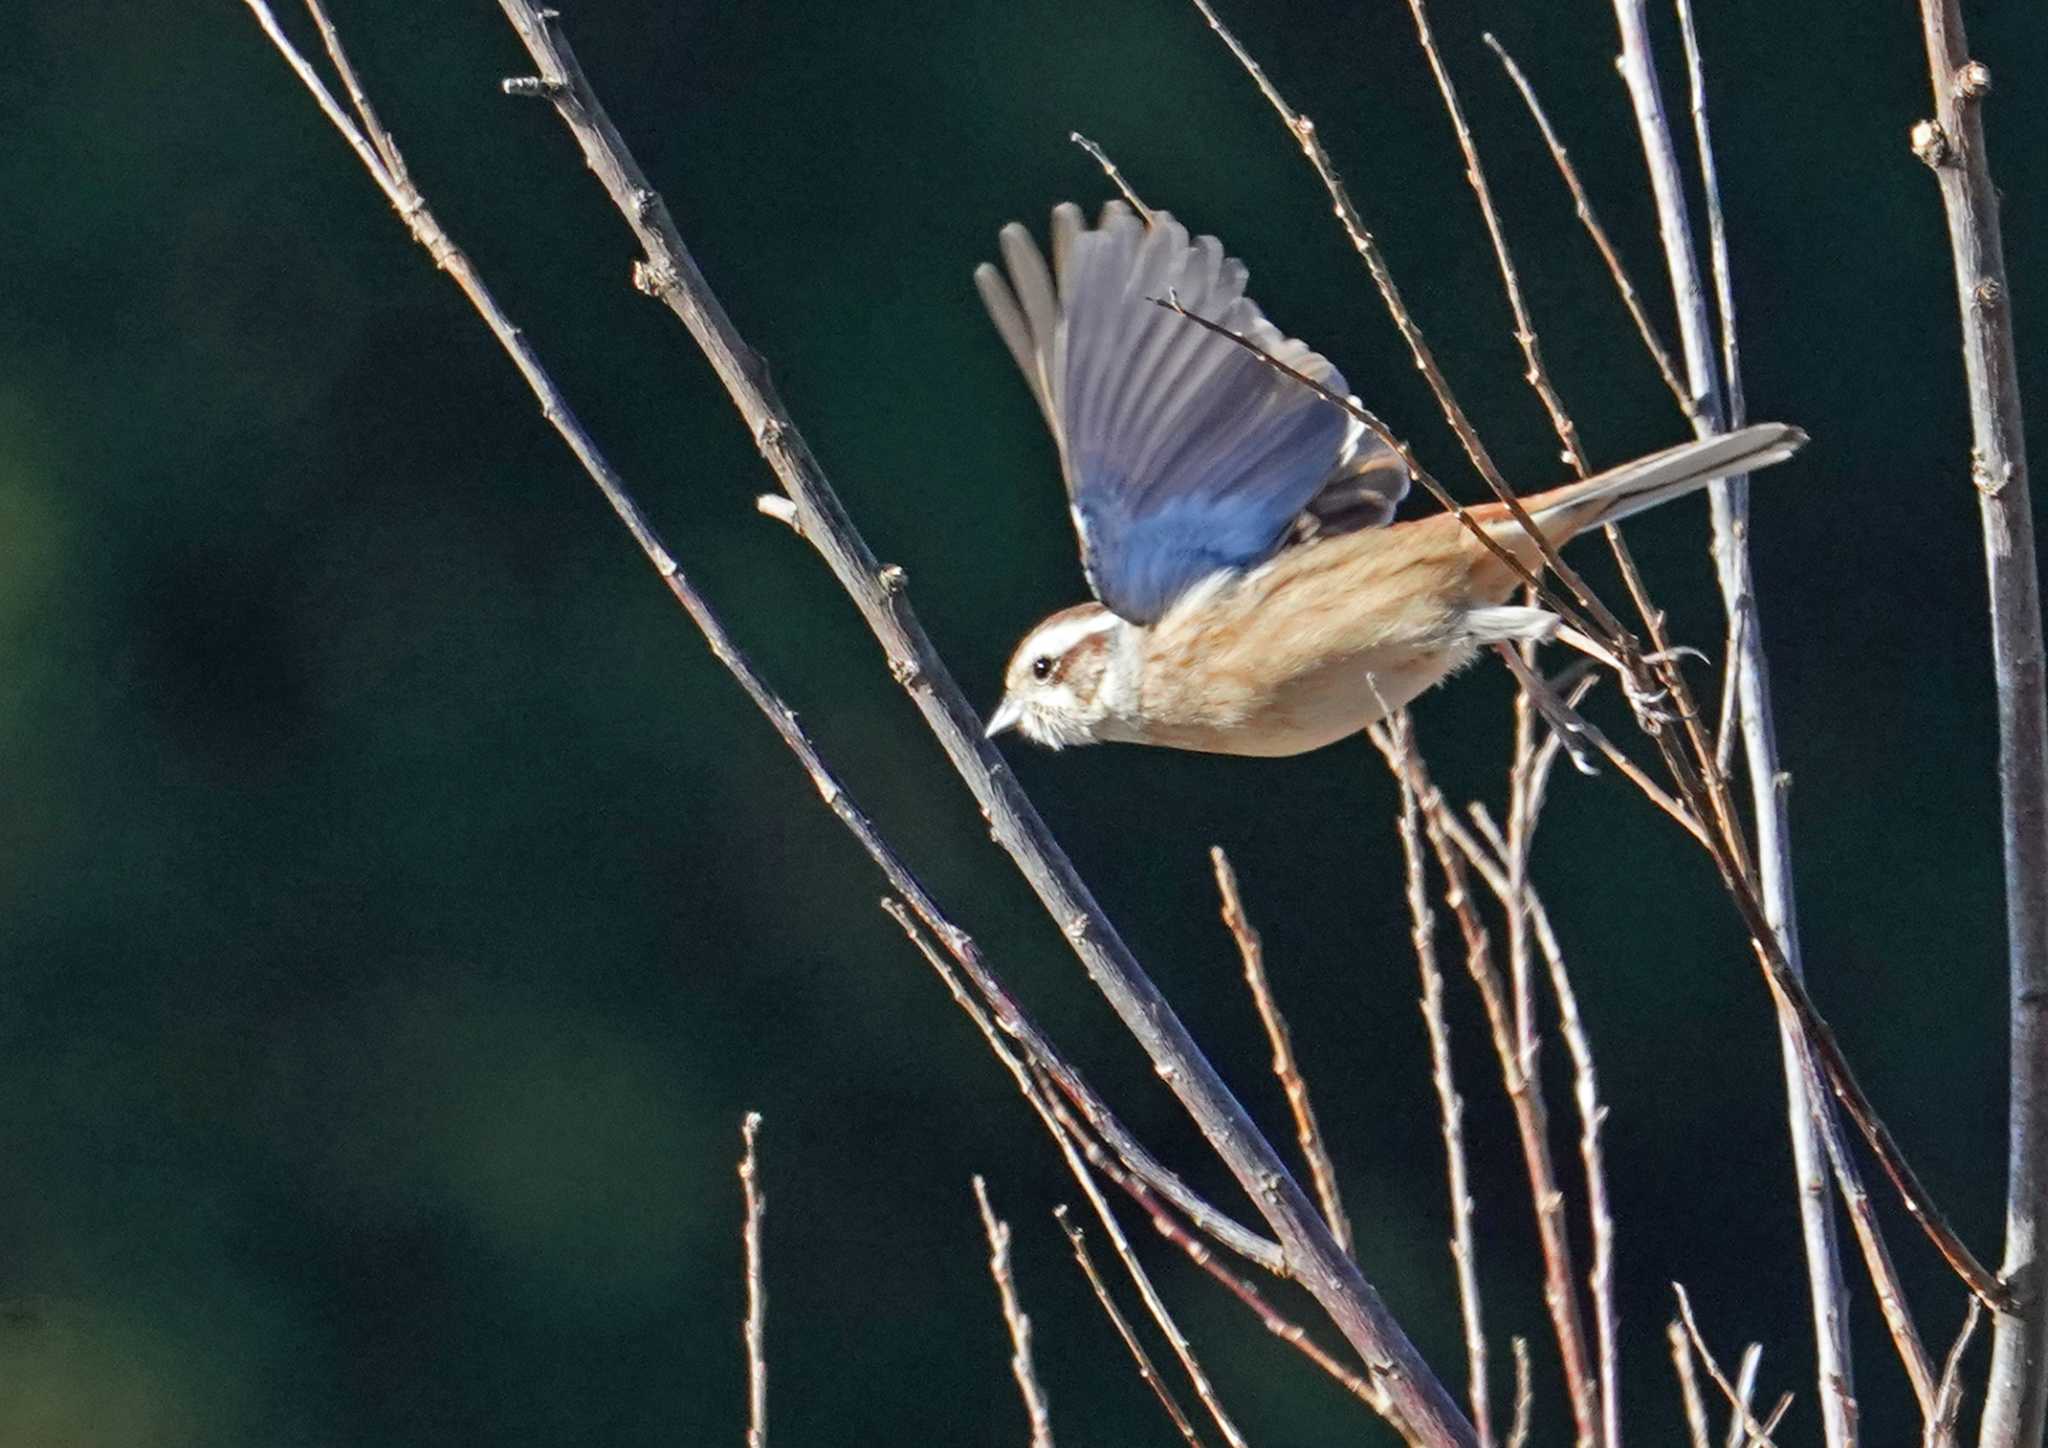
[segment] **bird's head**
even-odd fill
[[[1097,602],[1064,609],[1041,622],[1022,640],[1005,670],[1005,696],[988,721],[987,732],[992,737],[1014,727],[1034,741],[1054,749],[1118,738],[1113,671],[1120,634],[1130,626]]]

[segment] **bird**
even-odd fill
[[[984,726],[991,737],[1012,729],[1051,749],[1110,741],[1234,756],[1285,757],[1319,749],[1367,728],[1467,665],[1487,645],[1553,638],[1562,622],[1552,611],[1509,601],[1523,579],[1452,512],[1394,523],[1411,477],[1402,453],[1322,391],[1347,396],[1341,372],[1300,340],[1283,335],[1246,294],[1248,270],[1211,235],[1192,238],[1172,214],[1111,200],[1091,228],[1071,201],[1052,210],[1049,263],[1027,227],[1012,221],[998,233],[1003,269],[984,262],[975,272],[976,289],[1054,436],[1091,600],[1052,614],[1026,633],[1004,669],[1004,695]],[[1553,544],[1791,455],[1807,440],[1799,428],[1769,422],[1697,439],[1522,500],[1530,517]],[[1465,509],[1466,516],[1532,573],[1544,567],[1537,544],[1500,501]],[[1168,301],[1233,336],[1200,326],[1159,302]]]

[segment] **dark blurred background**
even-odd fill
[[[881,883],[674,608],[454,289],[435,273],[239,6],[29,0],[0,53],[0,759],[0,1441],[9,1445],[722,1443],[741,1434],[738,1118],[764,1111],[776,1441],[1014,1443],[1024,1436],[966,1181],[979,1170],[1018,1229],[1018,1270],[1064,1443],[1172,1442],[1073,1269],[1047,1212],[1073,1189],[1007,1080],[875,903]],[[880,556],[907,568],[916,605],[970,692],[992,702],[1013,639],[1082,590],[1049,442],[968,281],[1002,222],[1106,191],[1069,129],[1104,141],[1142,193],[1247,257],[1269,314],[1317,344],[1467,497],[1473,482],[1308,171],[1244,77],[1185,3],[735,1],[566,7],[591,75]],[[1757,487],[1756,551],[1815,992],[1918,1167],[1981,1255],[1997,1258],[2003,1187],[2003,942],[1987,633],[1952,285],[1935,186],[1905,144],[1930,99],[1913,6],[1736,2],[1702,13],[1753,415],[1802,423],[1814,445]],[[417,176],[696,576],[883,826],[1142,1133],[1221,1197],[1230,1192],[1002,857],[822,565],[751,502],[771,481],[686,335],[625,283],[633,246],[548,109],[497,92],[526,62],[495,7],[360,1],[336,15]],[[1279,1136],[1286,1120],[1214,901],[1205,847],[1234,853],[1350,1196],[1366,1270],[1452,1385],[1462,1386],[1440,1153],[1385,774],[1361,743],[1286,762],[1231,761],[1122,749],[1011,756],[1086,875],[1231,1082]],[[1816,1442],[1805,1298],[1767,997],[1703,857],[1618,780],[1564,774],[1544,827],[1537,872],[1573,960],[1610,1104],[1629,1419],[1639,1443],[1681,1431],[1661,1333],[1680,1277],[1721,1349],[1766,1342],[1763,1395],[1800,1394],[1781,1443]],[[1601,463],[1684,433],[1480,32],[1492,28],[1531,71],[1666,331],[1670,308],[1607,5],[1469,3],[1435,15],[1487,158],[1557,380]],[[1289,1],[1227,11],[1328,142],[1471,411],[1529,487],[1561,477],[1405,6]],[[1517,1153],[1468,987],[1452,981],[1500,1400],[1510,1333],[1536,1342],[1539,1438],[1566,1432]],[[1146,1234],[1143,1247],[1256,1442],[1386,1441],[1385,1432]],[[1987,109],[2026,364],[2041,355],[2046,112],[2039,88],[2010,84]],[[1499,801],[1509,690],[1486,665],[1421,704],[1418,727],[1448,789]],[[1687,503],[1629,530],[1678,637],[1720,652],[1703,505]],[[1867,1294],[1855,1306],[1866,1431],[1899,1442],[1916,1423]],[[2002,82],[2048,63],[2038,6],[1970,6],[1975,49]],[[1886,1194],[1882,1209],[1931,1341],[1947,1345],[1963,1296]],[[1575,1166],[1559,1077],[1560,1163]]]

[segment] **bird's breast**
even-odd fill
[[[1428,521],[1334,538],[1285,553],[1260,569],[1203,585],[1161,619],[1146,637],[1139,679],[1137,721],[1145,742],[1206,752],[1281,757],[1313,750],[1346,737],[1412,700],[1475,656],[1463,620],[1473,599],[1469,553],[1455,536]]]

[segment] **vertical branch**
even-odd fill
[[[1936,173],[1950,235],[1972,425],[1971,477],[1977,491],[1985,554],[1997,705],[2009,976],[2010,1050],[2006,1234],[2001,1276],[2014,1290],[2014,1304],[1994,1317],[1992,1364],[1980,1441],[1987,1448],[2039,1444],[2048,1414],[2048,1315],[2041,1257],[2048,1204],[2048,716],[2044,716],[2043,638],[2023,423],[1997,198],[1989,170],[1980,102],[1990,89],[1989,69],[1972,59],[1956,0],[1920,0],[1936,115],[1913,128],[1913,149]]]
[[[757,1112],[748,1112],[742,1126],[744,1153],[738,1169],[745,1202],[745,1221],[743,1236],[747,1306],[743,1334],[748,1370],[749,1426],[747,1432],[747,1448],[765,1448],[767,1441],[767,1370],[765,1358],[766,1293],[762,1261],[762,1231],[766,1196],[760,1188],[757,1140],[763,1117]]]
[[[1530,1358],[1527,1341],[1524,1337],[1517,1335],[1510,1339],[1514,1366],[1515,1393],[1510,1429],[1505,1448],[1526,1448],[1530,1436],[1533,1406],[1533,1394]]]
[[[1789,780],[1779,769],[1762,636],[1749,560],[1747,480],[1737,478],[1709,488],[1714,558],[1733,648],[1724,666],[1736,672],[1739,715],[1752,798],[1763,915],[1790,976],[1803,976],[1795,914],[1786,789]],[[1816,1372],[1829,1448],[1847,1448],[1855,1442],[1855,1415],[1846,1307],[1827,1174],[1815,1113],[1832,1111],[1825,1098],[1809,1093],[1810,1053],[1797,1022],[1780,996],[1779,1035],[1816,1345]],[[1614,0],[1621,41],[1620,70],[1629,91],[1650,176],[1679,321],[1681,344],[1701,435],[1722,430],[1728,418],[1676,150],[1650,52],[1645,0]],[[1697,46],[1688,43],[1696,140],[1710,187],[1714,174]],[[1734,359],[1732,298],[1724,248],[1717,249],[1726,347]],[[1708,192],[1709,209],[1718,218],[1720,204],[1717,186]],[[1680,8],[1688,30],[1691,12]]]
[[[1435,916],[1429,902],[1420,821],[1420,803],[1404,767],[1394,769],[1401,797],[1399,824],[1413,943],[1421,979],[1421,1005],[1426,1027],[1445,1150],[1453,1233],[1451,1246],[1468,1360],[1468,1397],[1481,1445],[1493,1442],[1489,1402],[1488,1359],[1473,1233],[1473,1206],[1462,1129],[1464,1103],[1455,1086],[1448,1025],[1443,1012],[1444,979],[1435,952]],[[1389,719],[1386,728],[1394,759],[1403,758],[1412,747],[1412,723],[1403,710]]]
[[[1031,1348],[1031,1322],[1023,1311],[1015,1285],[1010,1251],[1012,1236],[1009,1225],[995,1217],[983,1177],[973,1176],[972,1187],[990,1248],[989,1268],[999,1294],[1003,1317],[1013,1346],[1011,1365],[1027,1414],[1033,1448],[1054,1448],[1047,1397],[1035,1371]]]
[[[1686,1421],[1690,1448],[1710,1448],[1710,1431],[1697,1375],[1697,1368],[1691,1344],[1681,1324],[1674,1320],[1667,1325],[1667,1338],[1675,1372],[1680,1386],[1681,1403]]]
[[[1223,849],[1216,845],[1210,854],[1218,885],[1222,917],[1238,947],[1249,988],[1273,1053],[1271,1065],[1282,1086],[1297,1128],[1297,1136],[1325,1217],[1338,1244],[1348,1253],[1353,1251],[1353,1232],[1341,1198],[1334,1167],[1319,1126],[1305,1081],[1294,1055],[1290,1030],[1273,994],[1264,963],[1262,942],[1244,909],[1236,877]]]

